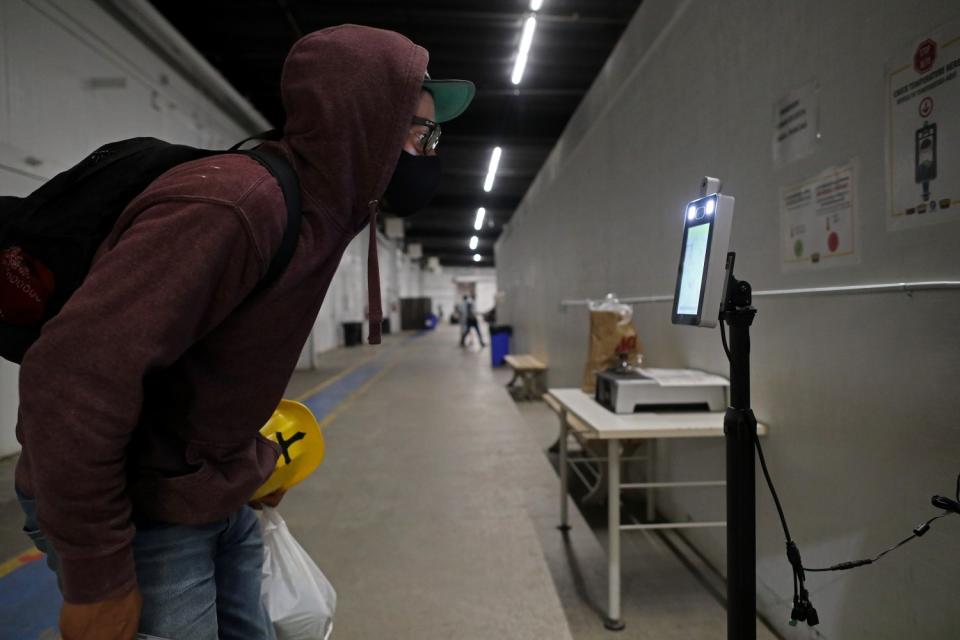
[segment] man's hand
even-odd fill
[[[142,605],[142,597],[136,586],[133,590],[124,595],[100,602],[88,604],[72,604],[64,601],[60,615],[60,632],[63,640],[134,640],[138,630]]]
[[[265,506],[273,508],[277,507],[285,495],[286,491],[282,489],[279,489],[262,497],[256,501],[249,502],[249,506],[255,509],[261,509]]]

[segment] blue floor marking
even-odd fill
[[[375,360],[359,367],[355,370],[309,397],[304,403],[313,413],[318,421],[322,421],[329,414],[352,393],[362,386],[382,369],[382,365]]]
[[[0,579],[0,627],[0,640],[33,640],[39,637],[42,632],[57,628],[57,622],[62,601],[57,585],[55,574],[48,568],[44,560],[37,560],[22,566]]]
[[[55,575],[41,559],[29,563],[0,578],[0,625],[0,640],[35,640],[45,631],[56,629],[62,599],[58,589]],[[378,358],[361,366],[308,398],[304,402],[320,422],[340,404],[377,374],[383,367]],[[422,332],[414,337],[418,337],[428,332]]]

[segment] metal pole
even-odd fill
[[[651,438],[647,443],[648,448],[647,473],[647,481],[648,485],[647,494],[646,515],[648,523],[654,521],[656,517],[655,496],[656,491],[655,487],[656,469],[656,459],[657,451],[656,440]]]
[[[621,619],[621,588],[620,579],[621,575],[620,540],[621,533],[620,510],[620,441],[616,439],[609,439],[608,444],[608,532],[609,543],[608,564],[608,589],[609,605],[608,618],[604,624],[607,629],[618,631],[623,630],[625,626]]]
[[[568,523],[568,440],[567,410],[564,407],[560,412],[559,458],[559,462],[561,513],[561,523],[558,528],[562,531],[569,531],[570,527]]]
[[[960,290],[960,280],[945,280],[943,281],[929,281],[901,282],[804,288],[755,291],[751,293],[755,297],[811,296],[823,295],[845,295],[900,292],[909,294],[914,292],[931,291]],[[642,304],[668,302],[673,302],[673,295],[662,295],[620,297],[619,302],[626,304]],[[592,299],[562,299],[560,303],[561,308],[576,306],[587,306]]]
[[[727,409],[724,420],[724,428],[726,439],[727,511],[727,615],[728,640],[754,640],[756,635],[756,559],[754,438],[756,433],[756,421],[750,406],[750,374],[749,367],[750,345],[749,329],[756,311],[751,308],[724,312],[724,317],[730,329],[730,388],[731,406]]]

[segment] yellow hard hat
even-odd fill
[[[257,500],[280,489],[287,490],[299,483],[311,474],[323,461],[325,449],[324,441],[318,422],[310,410],[303,404],[288,400],[281,400],[280,404],[266,424],[260,430],[260,434],[281,446],[281,453],[274,471],[267,480],[255,493],[251,500]]]

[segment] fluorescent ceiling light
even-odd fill
[[[517,58],[512,75],[512,83],[516,85],[521,83],[527,61],[529,51],[531,47],[536,26],[536,18],[530,15],[525,22]]]
[[[479,254],[474,254],[473,258],[474,262],[480,262],[482,259],[481,255]]]
[[[484,219],[486,212],[485,208],[479,207],[477,211],[474,227],[477,231],[481,230]]]
[[[543,4],[543,0],[531,0],[530,5],[530,9],[533,11],[539,11],[541,8]]]
[[[471,250],[475,250],[477,248],[479,240],[477,236],[473,235],[475,236],[472,236],[469,243],[469,247]]]
[[[495,147],[492,152],[487,175],[483,186],[484,192],[491,192],[502,153],[501,147]]]

